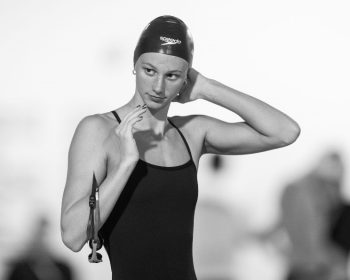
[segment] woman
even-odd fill
[[[285,146],[294,142],[301,131],[296,122],[283,113],[261,101],[204,76],[192,68],[193,43],[186,26],[180,19],[170,16],[162,16],[153,20],[142,33],[134,53],[134,73],[136,77],[136,90],[130,101],[114,111],[85,117],[78,125],[70,147],[67,179],[63,199],[61,224],[63,241],[72,251],[79,251],[87,241],[86,230],[89,213],[88,201],[91,190],[91,179],[94,172],[100,189],[100,232],[110,259],[113,279],[181,279],[185,280],[196,279],[192,257],[193,218],[197,199],[197,168],[201,155],[208,153],[231,155],[260,152]],[[223,107],[240,116],[245,122],[229,123],[204,115],[195,115],[167,117],[171,102],[187,103],[198,99],[203,99]]]

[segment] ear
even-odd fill
[[[179,94],[181,94],[186,90],[188,83],[187,77],[184,81],[184,82],[179,92]]]

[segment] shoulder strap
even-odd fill
[[[112,114],[113,112],[113,114],[119,123],[121,123],[121,120],[119,116],[116,111],[111,111]]]
[[[169,123],[178,131],[180,135],[184,142],[189,154],[189,155],[192,160],[192,156],[190,148],[184,136],[180,130],[175,124],[174,126],[174,123],[170,121],[169,117],[168,119]]]

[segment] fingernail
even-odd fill
[[[145,103],[142,107],[142,108],[146,108],[147,106]]]
[[[136,106],[137,108],[141,106],[139,105]]]

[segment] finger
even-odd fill
[[[130,115],[124,120],[125,126],[128,126],[131,121],[132,123],[134,119],[144,114],[147,110],[147,108],[146,107],[142,107],[141,109],[135,112],[134,112]]]
[[[133,126],[137,120],[140,121],[139,117],[143,115],[147,110],[147,106],[145,105],[143,106],[129,115],[125,118],[124,119],[123,127],[120,129],[125,130],[131,131],[131,130]]]
[[[129,120],[125,126],[125,134],[129,136],[127,137],[133,137],[133,129],[135,124],[143,119],[143,116],[141,115],[137,115],[139,116],[135,116]]]
[[[147,111],[147,107],[145,106],[141,107],[139,107],[134,109],[126,114],[123,119],[120,123],[115,129],[115,132],[120,135],[127,133],[128,127],[128,123],[135,118],[143,114]]]
[[[136,113],[141,111],[145,109],[143,108],[147,108],[147,106],[148,105],[144,104],[142,106],[140,105],[136,106],[133,110],[129,111],[124,117],[123,121],[127,121],[130,117]]]
[[[142,116],[137,116],[130,120],[126,123],[124,124],[122,129],[117,132],[119,138],[120,137],[122,139],[132,139],[133,137],[133,130],[135,123],[142,120]]]
[[[126,123],[125,126],[126,129],[130,129],[130,126],[132,126],[138,121],[142,120],[143,118],[142,114],[144,113],[142,111],[140,114],[136,115],[134,115],[131,117],[129,119]]]
[[[120,124],[120,128],[122,129],[128,122],[128,121],[136,116],[141,115],[139,114],[144,114],[147,110],[147,106],[145,105],[141,107],[139,107],[139,106],[126,114]]]

